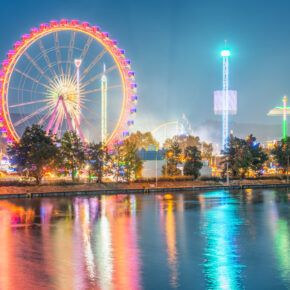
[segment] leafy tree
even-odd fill
[[[181,155],[181,150],[179,144],[179,142],[175,139],[174,138],[169,142],[168,140],[168,146],[165,152],[165,159],[166,164],[162,166],[162,174],[166,176],[175,176],[180,175],[180,171],[177,167],[178,163],[180,163]]]
[[[285,141],[283,138],[280,142],[277,142],[271,152],[271,153],[278,164],[283,169],[283,173],[285,174],[288,166],[289,165],[290,153],[290,137],[287,137]]]
[[[236,158],[238,155],[238,153],[240,145],[240,139],[230,135],[229,142],[228,140],[227,147],[227,153],[223,158],[221,164],[225,166],[224,167],[222,175],[224,176],[226,172],[227,168],[227,162],[228,164],[228,168],[230,173],[232,177],[234,177],[238,176],[239,172],[239,169],[236,162]]]
[[[267,159],[267,155],[264,153],[262,148],[258,142],[257,144],[256,138],[251,135],[245,140],[231,135],[228,142],[227,147],[227,153],[224,157],[222,163],[224,164],[223,175],[225,175],[227,168],[227,162],[228,164],[228,168],[230,173],[232,177],[236,177],[240,176],[242,179],[248,173],[250,169],[256,172],[261,169],[263,165]]]
[[[116,144],[115,147],[115,151],[112,157],[114,165],[116,181],[118,182],[119,177],[122,175],[126,178],[126,180],[130,182],[135,176],[141,176],[141,172],[143,167],[143,162],[137,152],[137,144],[132,141],[133,140],[128,138],[121,144]]]
[[[90,170],[92,172],[97,176],[97,182],[100,183],[102,182],[102,179],[104,171],[104,166],[109,160],[109,155],[106,148],[102,147],[102,143],[95,144],[97,143],[90,143],[88,146],[87,158]]]
[[[172,142],[177,142],[182,152],[184,152],[187,147],[191,146],[195,146],[199,149],[201,145],[199,137],[195,136],[188,135],[181,135],[179,136],[175,136],[171,139],[166,139],[163,145],[164,150],[165,149],[169,149],[172,144]]]
[[[123,144],[118,144],[117,142],[114,146],[114,152],[111,157],[112,157],[113,168],[114,168],[116,182],[120,181],[119,180],[119,178],[122,174],[122,170],[123,156],[124,155],[123,150],[124,149],[122,145]]]
[[[27,173],[28,176],[35,178],[37,184],[39,184],[44,175],[44,169],[49,167],[53,167],[56,159],[59,153],[56,143],[51,133],[47,134],[39,125],[32,125],[32,127],[27,127],[24,132],[19,142],[15,142],[8,146],[7,152],[11,160],[12,165],[16,166],[17,170],[22,173]]]
[[[140,177],[143,166],[143,162],[137,152],[137,144],[130,141],[130,139],[126,139],[123,144],[123,158],[125,170],[125,176],[127,181],[131,181],[132,178],[135,174],[135,176],[139,175]]]
[[[268,160],[268,156],[264,151],[262,147],[256,140],[256,138],[251,134],[246,140],[251,155],[251,159],[250,168],[254,171],[256,172],[262,169],[264,163]]]
[[[166,139],[163,145],[164,149],[168,149],[173,141],[179,142],[178,143],[180,148],[183,156],[185,155],[185,151],[187,147],[191,146],[195,146],[199,150],[200,150],[202,154],[202,158],[210,161],[212,156],[213,148],[211,143],[205,142],[201,142],[199,137],[198,136],[184,135],[178,135],[180,136],[175,136],[171,139]]]
[[[137,133],[133,133],[125,140],[129,140],[129,142],[136,144],[136,146],[138,150],[143,148],[146,149],[150,145],[154,145],[158,147],[159,143],[153,137],[151,132],[147,132],[143,133],[139,131],[135,132]]]
[[[202,147],[197,149],[201,150],[202,158],[207,160],[210,161],[212,157],[213,148],[212,143],[204,142],[203,142],[200,147]]]
[[[202,161],[201,153],[196,146],[188,146],[185,150],[185,155],[186,161],[184,165],[184,175],[194,176],[193,177],[194,179],[198,178],[200,169],[202,168],[202,164],[201,159]]]
[[[71,173],[72,179],[74,182],[78,172],[78,171],[82,169],[85,162],[85,149],[84,145],[79,137],[75,132],[71,131],[66,131],[60,141],[60,146],[59,150],[60,150],[59,166],[65,168],[67,172]]]

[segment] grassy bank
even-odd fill
[[[3,182],[0,181],[0,195],[18,195],[27,194],[29,195],[39,193],[64,193],[69,192],[73,193],[82,192],[93,192],[116,193],[139,192],[148,192],[172,190],[174,189],[179,190],[192,190],[200,188],[212,188],[212,189],[227,186],[222,180],[198,180],[194,181],[188,178],[163,178],[158,180],[157,189],[156,186],[155,179],[140,180],[130,183],[122,183],[108,182],[99,184],[97,183],[74,183],[67,181],[56,182],[47,184],[45,183],[38,185],[23,183],[17,181]],[[285,180],[265,178],[262,179],[231,180],[230,185],[233,188],[264,186],[277,185],[287,186]]]

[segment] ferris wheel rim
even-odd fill
[[[116,41],[110,39],[108,33],[100,31],[99,27],[91,26],[86,22],[81,23],[76,20],[72,20],[70,21],[63,19],[58,22],[53,20],[48,24],[41,24],[39,28],[32,28],[30,34],[26,34],[22,36],[22,42],[16,42],[14,46],[15,50],[10,50],[8,53],[8,59],[4,60],[2,64],[2,69],[0,72],[0,81],[1,103],[2,105],[0,110],[1,116],[5,125],[1,125],[8,135],[7,142],[15,141],[19,141],[19,136],[11,120],[8,104],[9,97],[8,94],[11,77],[17,64],[20,59],[30,46],[40,39],[55,32],[64,31],[72,31],[86,34],[103,46],[113,59],[117,67],[122,83],[122,108],[117,123],[109,137],[103,146],[108,146],[109,144],[118,142],[121,136],[122,136],[120,131],[124,130],[127,125],[135,123],[126,116],[130,114],[132,107],[130,103],[132,97],[137,98],[132,90],[138,86],[132,80],[130,72],[131,72],[130,61],[128,67],[125,59],[124,50],[119,49],[116,44]]]

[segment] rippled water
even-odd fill
[[[221,191],[197,193],[148,195],[128,195],[100,196],[89,198],[73,198],[16,200],[0,201],[0,289],[168,289],[172,288],[187,289],[290,289],[290,194],[285,190],[246,190],[229,192]]]

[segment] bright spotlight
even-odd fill
[[[225,57],[226,56],[230,56],[230,51],[228,50],[222,50],[221,52],[221,56]]]

